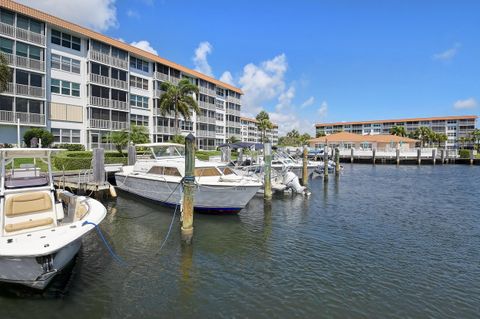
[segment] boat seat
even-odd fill
[[[5,215],[9,217],[31,213],[39,213],[47,211],[52,209],[52,204],[50,195],[46,192],[32,192],[30,193],[13,195],[7,198],[5,208]]]
[[[8,232],[15,232],[23,230],[28,229],[34,228],[42,226],[47,226],[53,224],[54,222],[53,218],[48,217],[48,218],[39,219],[35,220],[30,220],[22,222],[10,224],[5,225],[5,231]]]
[[[89,209],[88,205],[86,203],[82,202],[78,202],[76,206],[75,211],[74,221],[82,220],[84,216],[88,213]]]

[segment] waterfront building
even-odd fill
[[[466,115],[464,116],[451,116],[439,117],[417,118],[392,119],[388,120],[357,121],[349,122],[323,123],[316,124],[316,130],[317,136],[324,134],[328,135],[342,131],[357,134],[366,135],[389,134],[392,127],[397,126],[404,126],[407,133],[413,132],[418,128],[423,126],[431,128],[434,132],[446,134],[448,138],[445,146],[450,149],[458,148],[460,146],[459,137],[468,137],[476,126],[477,116],[473,115]]]
[[[262,131],[259,129],[257,120],[253,118],[241,117],[241,141],[245,142],[249,142],[262,143]],[[266,136],[269,141],[274,145],[278,144],[278,125],[273,122],[273,128],[266,131]]]
[[[242,91],[235,87],[120,41],[26,6],[7,0],[0,0],[0,52],[5,56],[12,71],[12,75],[7,90],[0,95],[0,143],[17,143],[16,122],[20,119],[21,135],[30,127],[40,127],[52,131],[56,143],[81,143],[88,149],[97,147],[112,148],[108,140],[108,133],[112,131],[127,130],[133,125],[141,125],[148,128],[150,140],[154,142],[168,141],[176,133],[185,135],[191,132],[197,137],[197,148],[202,149],[213,149],[231,136],[241,137],[240,111]],[[158,100],[164,92],[160,88],[162,81],[168,81],[176,85],[184,77],[199,87],[197,99],[201,112],[193,115],[191,121],[180,120],[178,133],[174,128],[174,115],[161,116],[157,108]]]
[[[315,148],[322,149],[326,146],[334,148],[347,149],[370,150],[374,149],[385,150],[387,151],[396,149],[407,150],[415,148],[417,140],[409,138],[386,134],[364,135],[347,132],[337,132],[339,133],[334,133],[327,136],[322,136],[309,140],[309,146]]]

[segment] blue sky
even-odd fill
[[[38,0],[34,2],[22,1],[100,31],[110,36],[147,48],[153,48],[161,56],[191,68],[196,68],[233,83],[245,91],[244,110],[247,115],[254,115],[263,108],[270,112],[273,120],[279,122],[282,132],[295,128],[312,133],[314,122],[467,114],[478,114],[480,97],[480,1],[404,0],[388,0],[268,1],[248,1],[96,0],[72,1],[67,5],[59,0]],[[91,13],[92,2],[97,9]],[[76,14],[63,9],[67,6]]]

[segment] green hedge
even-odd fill
[[[461,149],[460,148],[459,153],[460,158],[470,158],[470,150],[466,149]]]
[[[54,145],[54,148],[60,149],[64,149],[70,151],[85,151],[85,149],[84,145],[80,144],[72,144],[65,143],[61,144],[58,144]]]
[[[57,155],[53,158],[53,164],[56,169],[61,170],[75,170],[90,169],[92,160],[92,151],[74,151],[70,152],[66,151],[68,152],[63,152]],[[126,165],[128,159],[121,154],[117,152],[105,152],[105,164],[121,164]]]

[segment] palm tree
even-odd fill
[[[198,94],[199,91],[197,86],[193,84],[187,79],[181,79],[177,86],[169,82],[163,82],[161,85],[161,90],[166,91],[159,100],[158,105],[159,111],[162,116],[164,116],[168,113],[173,112],[175,116],[175,133],[178,133],[179,121],[179,114],[183,117],[185,121],[189,121],[192,115],[191,110],[195,111],[197,113],[201,112],[196,101],[193,97],[193,93]]]
[[[390,134],[393,135],[404,137],[408,135],[407,134],[406,130],[404,126],[395,126],[391,128],[390,129]]]
[[[441,147],[441,144],[444,144],[448,139],[447,135],[443,133],[435,133],[435,141],[438,142],[438,147]]]
[[[8,66],[8,62],[5,56],[1,53],[0,54],[0,93],[6,91],[11,77],[11,71],[9,67]]]
[[[238,136],[231,135],[233,136],[231,136],[227,139],[227,143],[229,143],[233,144],[240,141],[237,137]]]
[[[474,143],[472,144],[476,144],[476,149],[479,150],[480,148],[480,129],[476,129],[470,133],[471,139],[471,141]]]
[[[432,133],[433,133],[432,129],[428,127],[423,126],[418,128],[417,129],[415,132],[415,136],[419,139],[421,140],[421,147],[423,147],[432,140]]]
[[[264,111],[261,111],[256,117],[257,123],[258,121],[257,125],[261,132],[262,132],[261,137],[262,142],[266,142],[267,141],[266,134],[267,130],[271,130],[273,127],[273,123],[270,121],[268,113]]]

